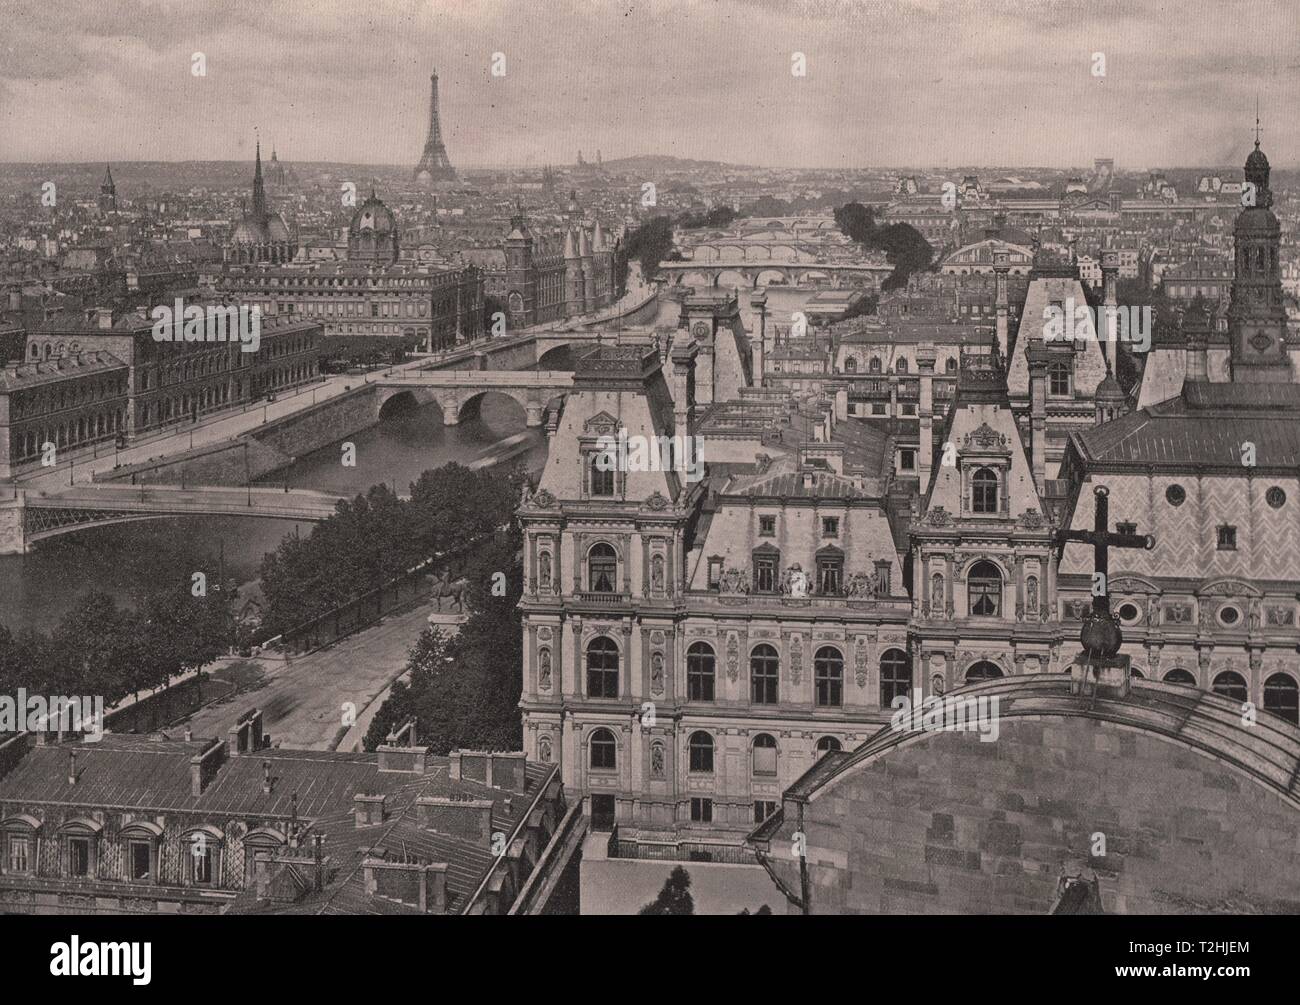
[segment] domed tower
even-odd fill
[[[357,209],[350,222],[348,232],[348,260],[384,264],[391,264],[397,261],[399,253],[399,234],[395,216],[379,198],[373,186],[370,195]]]
[[[1270,164],[1260,147],[1257,118],[1255,145],[1244,166],[1245,182],[1242,197],[1243,207],[1235,222],[1235,269],[1228,320],[1232,380],[1236,382],[1256,383],[1289,382],[1295,378],[1291,356],[1287,342],[1286,318],[1282,293],[1280,257],[1280,225],[1271,209],[1272,197],[1269,186]]]
[[[1127,414],[1128,410],[1127,404],[1128,400],[1115,376],[1108,374],[1098,386],[1095,395],[1095,417],[1097,425],[1108,422]]]

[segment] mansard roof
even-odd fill
[[[1179,396],[1141,409],[1125,417],[1073,434],[1072,441],[1084,465],[1092,470],[1134,466],[1181,470],[1210,466],[1246,476],[1264,469],[1294,469],[1300,465],[1300,384],[1243,384],[1188,381]],[[1254,443],[1256,464],[1253,470],[1242,465],[1242,444]]]

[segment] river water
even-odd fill
[[[103,591],[125,603],[138,583],[173,574],[188,584],[195,567],[194,554],[223,555],[227,574],[244,583],[256,577],[263,554],[273,550],[286,534],[310,532],[310,524],[260,518],[191,516],[114,525],[64,535],[39,543],[28,556],[0,556],[0,623],[16,633],[25,628],[48,630],[89,590]],[[494,442],[526,430],[524,410],[504,396],[487,395],[477,418],[444,428],[437,405],[386,418],[373,427],[345,438],[356,445],[356,467],[343,467],[340,441],[298,459],[291,467],[260,480],[262,484],[280,484],[352,495],[383,481],[404,494],[423,471],[454,461],[468,463],[481,457]],[[768,290],[768,322],[785,325],[815,291]],[[544,431],[527,429],[532,445],[520,458],[533,470],[541,467],[547,454]],[[650,325],[676,327],[680,306],[666,298]],[[744,290],[740,294],[741,319],[751,331],[756,321]]]
[[[0,557],[0,623],[16,633],[23,628],[50,629],[83,593],[97,589],[125,602],[141,578],[174,574],[188,584],[194,570],[193,554],[224,555],[227,574],[244,583],[256,577],[263,554],[273,550],[286,534],[309,534],[312,524],[261,518],[191,516],[107,526],[61,536],[38,543],[28,555]],[[346,438],[356,445],[356,467],[343,467],[341,441],[299,458],[290,468],[261,480],[261,484],[281,484],[351,495],[384,481],[404,494],[423,471],[454,461],[466,464],[482,456],[493,443],[526,429],[523,409],[509,399],[491,394],[483,400],[479,418],[445,428],[436,404],[384,419],[377,425]],[[546,457],[546,440],[542,429],[527,430],[532,446],[520,458],[532,468],[540,467]]]

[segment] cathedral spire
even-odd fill
[[[253,186],[252,207],[253,215],[259,219],[264,219],[267,215],[267,207],[260,153],[260,136],[256,142],[255,171]]]

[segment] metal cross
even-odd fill
[[[1109,584],[1108,551],[1109,547],[1153,549],[1156,539],[1151,535],[1146,535],[1112,532],[1108,531],[1108,499],[1109,491],[1104,485],[1094,488],[1095,506],[1094,530],[1090,531],[1080,530],[1069,530],[1058,532],[1058,540],[1064,542],[1070,541],[1094,544],[1094,571],[1102,575],[1100,594],[1093,585],[1093,616],[1109,616]]]

